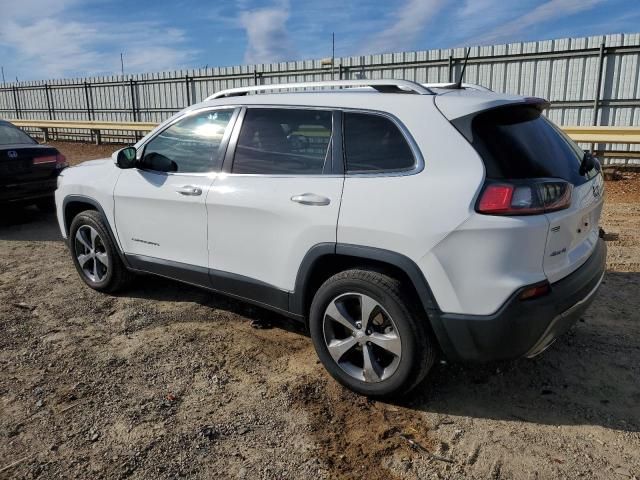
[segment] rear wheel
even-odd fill
[[[427,318],[412,311],[409,297],[398,280],[378,272],[363,270],[348,270],[332,276],[320,287],[313,300],[310,313],[310,332],[316,350],[326,369],[337,381],[356,392],[373,397],[386,397],[407,393],[423,379],[433,364],[435,356],[435,345],[424,323]]]
[[[96,211],[88,210],[80,213],[74,218],[70,229],[69,246],[74,264],[81,278],[87,285],[96,290],[106,292],[113,292],[125,286],[132,274],[127,270],[119,256],[116,245],[112,241],[103,217]]]

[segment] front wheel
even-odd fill
[[[108,228],[101,214],[96,211],[88,210],[80,213],[73,220],[70,228],[69,247],[75,267],[83,281],[90,287],[96,290],[106,292],[113,292],[123,287],[128,281],[131,275],[122,262],[118,253],[117,247],[113,242],[108,232]]]
[[[329,373],[339,382],[357,393],[373,397],[389,397],[405,394],[422,381],[434,362],[436,349],[426,324],[427,318],[413,312],[409,295],[398,280],[378,272],[365,270],[348,270],[332,276],[319,288],[312,303],[309,322],[311,336],[318,356]]]

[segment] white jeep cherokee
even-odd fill
[[[58,221],[75,265],[86,285],[109,293],[123,286],[134,271],[156,274],[230,295],[306,322],[320,360],[335,379],[363,395],[386,396],[407,392],[423,379],[439,353],[452,360],[484,361],[537,355],[578,319],[593,298],[604,274],[606,248],[599,236],[598,223],[603,203],[603,181],[599,165],[542,115],[545,100],[498,94],[473,87],[445,88],[398,80],[363,80],[240,88],[221,92],[173,116],[136,144],[116,152],[111,159],[90,161],[62,173],[56,195]],[[301,87],[317,91],[290,92]]]

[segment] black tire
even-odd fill
[[[38,209],[44,213],[51,213],[55,212],[56,207],[55,203],[55,199],[52,197],[48,198],[47,198],[36,200],[35,204]]]
[[[98,291],[112,293],[126,286],[133,275],[125,266],[122,261],[117,247],[112,240],[107,225],[101,214],[94,210],[87,210],[76,215],[71,224],[68,245],[75,267],[82,280],[90,287]],[[106,266],[103,277],[95,280],[90,277],[80,264],[78,254],[83,247],[76,238],[79,229],[89,227],[97,232],[99,240],[95,249],[106,255]],[[104,264],[100,262],[97,266],[104,268]],[[87,269],[92,271],[92,265],[88,265]],[[98,262],[95,258],[89,261]]]
[[[411,301],[412,297],[399,281],[385,274],[375,271],[354,269],[340,272],[324,282],[316,293],[311,306],[309,321],[310,334],[319,358],[327,370],[339,383],[356,392],[370,397],[385,398],[406,394],[423,380],[435,361],[437,349],[427,324],[427,318],[421,309],[417,310]],[[400,338],[401,352],[395,371],[387,378],[368,382],[354,377],[339,365],[329,352],[324,325],[325,312],[331,303],[342,298],[348,298],[352,292],[363,294],[377,302],[382,309],[393,319],[394,329]],[[359,355],[357,349],[362,347],[356,346],[356,351],[349,350],[349,354]]]

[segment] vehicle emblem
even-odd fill
[[[595,185],[592,185],[592,189],[594,197],[597,198],[600,196],[600,190],[598,185],[597,184],[593,184]]]
[[[8,159],[9,158],[14,159],[18,158],[18,152],[13,150],[11,150],[7,152]]]

